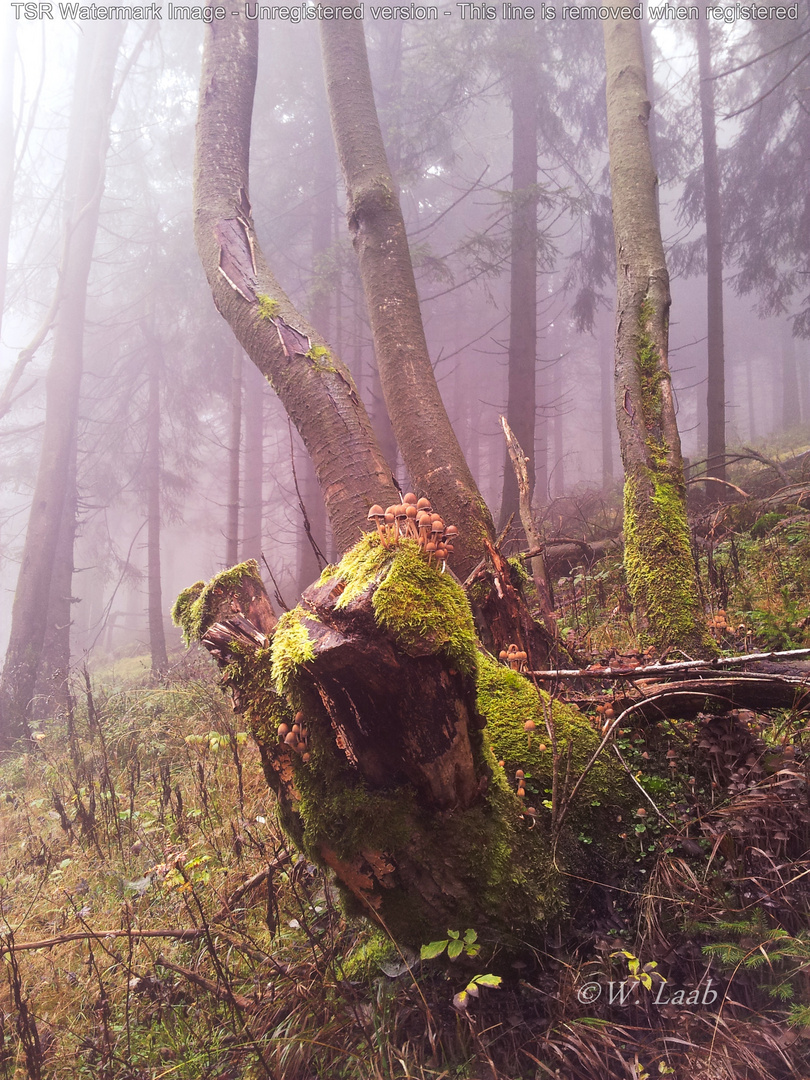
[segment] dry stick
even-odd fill
[[[172,963],[161,954],[157,958],[156,963],[160,966],[184,976],[189,982],[202,988],[221,1000],[245,1010],[252,1009],[256,1003],[249,999],[232,991],[225,985],[216,983],[200,975],[192,970]]]
[[[311,526],[303,499],[299,488],[295,466],[292,420],[288,420],[288,425],[290,441],[290,461],[295,490],[302,515],[305,533],[315,556],[320,571],[327,565],[328,561],[319,547],[312,532]]]
[[[273,584],[275,597],[280,606],[286,611],[290,610],[289,606],[287,605],[282,596],[277,582],[266,558],[262,551],[261,557]]]
[[[727,486],[745,498],[750,498],[751,496],[740,488],[729,481],[720,478],[709,476],[699,476],[686,480],[687,485],[704,482],[715,482]]]
[[[789,658],[795,658],[810,655],[810,648],[785,651],[746,654],[730,657],[717,658],[710,660],[694,660],[671,664],[658,663],[634,668],[612,668],[608,666],[599,670],[587,669],[564,669],[526,672],[526,674],[541,679],[592,679],[597,680],[632,679],[654,675],[665,675],[690,670],[710,670],[749,662]]]
[[[203,936],[204,932],[200,927],[192,929],[123,930],[109,930],[76,932],[33,941],[8,943],[0,939],[0,958],[5,954],[51,948],[55,946],[76,941],[116,939],[126,937],[136,940],[151,938],[171,938],[181,940],[193,940]]]
[[[528,460],[505,417],[499,416],[500,421],[518,485],[520,519],[530,548],[540,548],[540,553],[531,560],[532,574],[537,592],[541,614],[547,630],[556,638],[557,632],[557,624],[552,615],[551,595],[542,550],[542,539],[536,527],[531,510],[531,495],[529,487]]]
[[[278,858],[269,866],[258,872],[233,891],[217,914],[212,917],[212,921],[218,921],[231,913],[233,907],[243,898],[245,894],[263,883],[272,872],[289,862],[292,857],[288,852],[286,855]]]

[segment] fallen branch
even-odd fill
[[[789,658],[796,658],[810,655],[810,648],[776,652],[756,653],[705,660],[697,660],[668,664],[657,663],[641,666],[602,667],[594,666],[584,669],[563,669],[540,671],[530,671],[525,674],[542,680],[553,679],[564,680],[575,679],[606,680],[647,678],[651,676],[666,676],[686,671],[711,671],[726,667],[752,662]]]
[[[750,495],[734,484],[724,479],[710,476],[696,476],[685,481],[687,485],[704,482],[710,482],[722,484],[730,488],[745,498],[750,498]]]
[[[6,954],[52,948],[57,945],[78,941],[96,940],[100,941],[114,939],[127,938],[133,940],[140,940],[152,938],[170,938],[178,940],[194,940],[204,935],[206,931],[201,927],[191,929],[178,929],[136,930],[128,929],[95,931],[90,930],[59,935],[54,937],[24,942],[8,941],[0,934],[0,957]]]
[[[181,975],[194,985],[204,989],[219,999],[242,1009],[249,1009],[256,1005],[254,1001],[241,995],[236,994],[227,987],[217,983],[202,976],[190,969],[174,964],[160,954],[155,962],[160,966]]]

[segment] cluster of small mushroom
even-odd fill
[[[442,563],[453,551],[454,543],[458,536],[458,528],[453,525],[446,525],[440,515],[434,512],[427,498],[418,498],[413,492],[405,493],[402,504],[389,506],[385,511],[378,505],[371,506],[367,519],[375,525],[384,547],[394,547],[401,538],[416,539],[420,547],[428,555],[428,562],[433,558]]]
[[[308,750],[308,732],[304,722],[304,713],[299,710],[295,715],[292,727],[285,723],[280,724],[277,731],[280,741],[301,756],[304,763],[309,763],[311,755]]]
[[[525,784],[525,775],[524,770],[518,769],[516,772],[515,777],[517,784],[517,796],[522,799],[524,799],[526,795]],[[538,810],[532,806],[528,806],[524,812],[528,816],[535,818]]]
[[[499,659],[508,664],[513,671],[520,671],[524,669],[527,658],[527,652],[518,650],[518,645],[513,643],[508,645],[507,650],[501,650],[499,654]]]

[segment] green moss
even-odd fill
[[[648,626],[643,636],[660,650],[676,645],[688,651],[713,651],[697,593],[685,506],[680,487],[667,477],[648,472],[647,476],[653,494],[646,493],[637,479],[627,475],[625,483],[624,529],[625,539],[624,565],[629,589],[634,603],[643,613]]]
[[[311,360],[315,368],[321,371],[336,372],[336,368],[330,351],[326,346],[315,345],[310,348],[306,354],[307,358]]]
[[[378,623],[390,631],[404,650],[416,648],[423,650],[426,642],[430,643],[432,653],[446,655],[466,676],[473,676],[476,669],[476,636],[470,607],[462,588],[449,574],[441,574],[435,563],[428,563],[414,540],[403,540],[398,545],[388,573],[381,580],[373,596],[373,609]]]
[[[598,745],[600,737],[587,719],[572,707],[551,698],[543,691],[538,690],[527,678],[486,657],[479,657],[478,708],[487,721],[484,738],[493,748],[498,760],[504,760],[506,766],[500,771],[510,783],[518,767],[531,777],[526,790],[540,801],[534,805],[541,811],[543,800],[550,799],[553,773],[552,748],[546,725],[547,717],[553,728],[559,749],[565,755],[571,745],[571,777],[574,782]],[[623,771],[608,757],[603,755],[594,766],[583,785],[578,801],[585,803],[595,798],[603,798],[611,802],[627,790]],[[522,725],[529,719],[536,724],[530,738]]]
[[[345,609],[367,589],[375,587],[372,605],[377,623],[388,630],[403,649],[445,655],[466,675],[473,676],[476,669],[476,638],[472,616],[466,596],[458,583],[422,554],[415,540],[402,540],[393,548],[385,548],[376,532],[366,534],[343,558],[337,567],[327,567],[321,576],[321,584],[333,578],[345,584],[335,609]]]
[[[315,655],[313,645],[303,621],[317,621],[316,617],[299,606],[283,614],[278,623],[274,633],[272,652],[272,680],[278,694],[284,694],[289,688],[291,680],[300,667],[307,662],[313,660]]]
[[[259,293],[257,296],[258,309],[260,318],[266,321],[272,321],[279,313],[279,302],[268,295]]]
[[[182,629],[184,642],[187,646],[197,639],[196,626],[196,605],[202,592],[206,587],[206,582],[199,580],[179,594],[171,611],[172,623]]]
[[[340,972],[343,979],[353,981],[364,981],[368,982],[380,977],[385,966],[401,964],[402,957],[394,942],[377,927],[365,927],[360,941],[346,957],[340,960]]]
[[[222,598],[236,590],[244,578],[252,576],[263,590],[258,563],[254,560],[247,560],[214,576],[208,584],[199,581],[180,593],[172,609],[171,616],[174,624],[180,627],[186,644],[201,640],[214,618],[216,610]]]
[[[340,562],[330,575],[345,583],[345,587],[335,606],[337,610],[346,608],[372,584],[385,567],[390,565],[393,558],[393,551],[382,546],[378,533],[364,533],[360,541],[344,555]],[[320,578],[322,582],[326,580],[327,567]]]

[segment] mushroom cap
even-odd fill
[[[417,502],[417,509],[429,512],[431,511],[431,504],[429,499],[422,497]]]
[[[414,492],[409,492],[404,495],[403,500],[403,504],[410,505],[417,506],[417,497]]]
[[[418,512],[414,504],[406,504],[406,514],[408,519],[412,520],[416,518]]]
[[[458,536],[458,528],[454,525],[448,525],[445,530],[448,537],[453,536]]]
[[[534,731],[536,727],[536,723],[531,719],[524,722],[524,731],[529,732]]]
[[[378,517],[384,517],[384,511],[378,504],[374,504],[370,509],[368,515],[368,519],[371,520]]]
[[[395,515],[392,509],[389,508],[384,515],[386,524],[393,524],[395,521]]]

